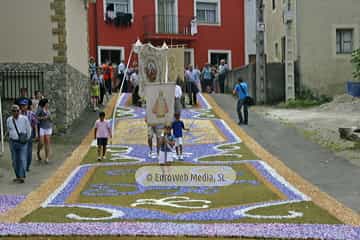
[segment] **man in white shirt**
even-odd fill
[[[195,83],[198,89],[198,91],[202,92],[201,87],[201,81],[200,79],[201,73],[197,66],[196,65],[194,69],[193,69],[195,81]]]
[[[123,79],[124,81],[126,82],[124,82],[122,92],[126,92],[127,90],[126,78],[125,80],[124,80],[124,76],[126,67],[125,64],[123,60],[121,60],[120,64],[118,66],[118,74],[119,84],[117,88],[118,91],[121,87]]]
[[[132,73],[130,77],[130,81],[133,87],[132,98],[133,104],[141,107],[141,102],[138,100],[140,100],[139,91],[139,83],[138,69],[136,68],[133,73]]]
[[[9,145],[11,153],[12,160],[12,164],[15,172],[16,177],[13,181],[16,183],[24,183],[26,175],[27,155],[28,140],[30,139],[31,135],[31,131],[32,131],[30,123],[27,117],[23,115],[20,115],[20,109],[18,105],[13,105],[11,109],[12,116],[7,119],[7,127],[9,134]]]
[[[225,91],[225,81],[226,75],[229,69],[228,65],[226,64],[224,59],[222,59],[218,68],[218,77],[219,83],[220,93],[224,93]]]
[[[180,114],[181,112],[181,104],[182,90],[180,86],[180,80],[177,80],[175,88],[175,103],[174,108],[175,106],[175,114]]]

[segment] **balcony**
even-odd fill
[[[196,39],[196,34],[191,32],[191,23],[192,17],[179,16],[173,15],[152,15],[150,16],[144,16],[144,39],[149,40],[169,40],[169,39],[177,41],[191,41]]]

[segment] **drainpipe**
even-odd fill
[[[95,49],[96,63],[99,57],[98,54],[98,48],[97,50],[98,46],[98,17],[97,10],[98,6],[97,2],[99,1],[95,1],[95,9],[94,7],[95,11],[94,15],[95,21],[95,28],[94,26],[95,30]],[[99,65],[102,63],[98,62],[98,66]]]

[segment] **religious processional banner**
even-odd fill
[[[146,110],[147,121],[149,125],[157,125],[162,124],[169,125],[172,123],[174,116],[174,110],[175,88],[175,83],[169,83],[167,84],[153,84],[145,86]]]
[[[184,48],[169,48],[168,53],[168,58],[167,56],[168,62],[168,67],[169,71],[168,78],[168,82],[176,82],[177,78],[180,78],[182,81],[184,78]]]
[[[140,95],[144,95],[144,86],[150,84],[154,84],[165,83],[166,65],[167,48],[159,48],[155,47],[150,44],[143,45],[139,54],[139,66],[140,88]]]

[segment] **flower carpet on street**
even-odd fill
[[[25,216],[17,223],[0,223],[0,235],[35,235],[39,236],[104,235],[180,236],[237,237],[284,239],[337,239],[356,240],[360,239],[360,227],[349,224],[327,209],[318,205],[310,195],[302,191],[283,176],[268,162],[263,160],[238,135],[231,126],[216,113],[204,96],[199,96],[200,107],[183,110],[181,118],[190,131],[184,133],[184,161],[175,160],[171,166],[160,167],[164,174],[171,175],[171,170],[187,168],[201,180],[215,181],[222,171],[230,170],[235,174],[234,182],[226,185],[201,185],[189,186],[167,185],[143,185],[134,177],[141,168],[158,166],[156,157],[148,155],[147,137],[147,127],[144,121],[145,113],[143,108],[128,106],[130,95],[123,93],[116,106],[115,133],[107,152],[106,159],[100,162],[96,158],[96,141],[92,142],[89,150],[81,160],[81,164],[71,171],[64,181],[51,192],[38,207]],[[212,174],[197,174],[205,169],[218,169]]]
[[[11,209],[16,207],[19,204],[25,199],[25,196],[23,195],[0,195],[0,214],[6,212]]]

